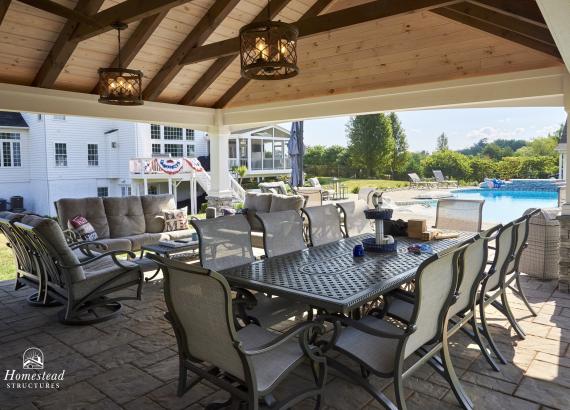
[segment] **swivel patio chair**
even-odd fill
[[[322,333],[325,328],[313,322],[303,322],[284,334],[276,334],[256,325],[250,324],[238,330],[234,327],[231,293],[228,283],[222,275],[214,271],[150,255],[150,257],[159,263],[164,273],[164,295],[168,310],[167,316],[173,327],[177,340],[179,360],[178,396],[182,396],[200,381],[205,380],[230,393],[231,400],[222,404],[213,404],[205,408],[220,408],[227,404],[239,409],[239,402],[247,402],[247,409],[259,409],[261,400],[272,402],[271,409],[284,409],[291,408],[309,397],[315,397],[319,409],[327,374],[326,359],[310,341],[314,335]],[[300,366],[308,358],[311,364],[315,386],[298,391],[274,403],[272,393],[282,380]],[[188,370],[197,376],[188,382]]]
[[[337,241],[344,238],[344,235],[341,229],[341,222],[339,213],[337,207],[331,204],[321,206],[302,209],[303,213],[307,216],[308,222],[309,241],[312,246],[318,246]]]
[[[485,200],[453,199],[440,199],[437,204],[435,228],[474,232],[480,232],[482,223],[482,211]]]
[[[374,232],[374,228],[369,220],[365,218],[364,211],[370,208],[365,201],[361,200],[345,202],[338,202],[336,206],[340,209],[343,223],[344,232],[346,237],[350,237]]]
[[[457,287],[463,264],[461,258],[468,244],[464,244],[439,254],[433,255],[422,263],[418,269],[414,294],[413,310],[407,324],[398,324],[370,314],[359,321],[340,316],[327,316],[322,318],[335,323],[336,333],[333,338],[333,348],[357,363],[361,369],[361,375],[337,360],[329,358],[329,366],[339,371],[345,378],[360,385],[378,401],[384,408],[393,409],[397,407],[382,392],[374,387],[368,379],[370,373],[383,378],[393,378],[396,401],[398,409],[406,409],[404,389],[404,380],[422,365],[429,362],[449,383],[456,397],[464,408],[471,409],[472,403],[465,393],[453,368],[448,345],[448,310],[457,298]],[[422,357],[404,372],[405,360],[416,353]],[[441,357],[440,362],[434,357],[439,353]]]
[[[21,220],[13,225],[20,236],[25,239],[40,278],[40,292],[44,292],[49,298],[54,299],[65,305],[64,309],[58,313],[59,320],[66,324],[79,325],[95,323],[110,319],[119,313],[122,306],[118,301],[125,300],[141,300],[144,270],[156,270],[156,265],[147,259],[132,261],[120,260],[116,257],[123,254],[135,258],[133,252],[121,251],[109,251],[88,259],[81,262],[66,242],[63,232],[55,220],[26,214]],[[129,291],[122,295],[117,292],[136,287],[135,296]]]
[[[292,210],[269,213],[259,214],[255,215],[260,221],[263,227],[265,256],[269,258],[305,249],[306,245],[303,232],[303,219],[298,212]]]
[[[441,170],[432,170],[432,172],[436,181],[438,186],[445,187],[458,187],[459,185],[458,181],[456,180],[450,180],[445,178]]]

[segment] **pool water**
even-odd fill
[[[520,216],[529,208],[553,208],[558,206],[558,193],[551,191],[517,191],[495,190],[466,189],[453,191],[454,197],[462,199],[481,199],[485,200],[483,208],[483,222],[507,223]]]

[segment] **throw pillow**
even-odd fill
[[[84,241],[94,241],[98,239],[98,236],[93,227],[83,215],[78,215],[68,221],[68,227],[77,235]]]
[[[188,224],[187,207],[175,210],[163,210],[165,221],[165,225],[164,232],[168,232],[188,229]]]

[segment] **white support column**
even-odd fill
[[[190,185],[190,192],[191,206],[190,213],[194,215],[195,214],[197,213],[197,194],[196,177],[194,173],[189,181]]]
[[[168,179],[168,192],[171,196],[173,192],[172,179],[170,176]]]
[[[148,181],[146,177],[144,177],[143,180],[143,189],[145,197],[147,194],[148,196]]]
[[[224,206],[231,205],[232,197],[232,192],[230,184],[229,169],[229,146],[230,128],[222,125],[216,125],[210,128],[209,132],[210,144],[210,168],[211,188],[208,194],[208,201],[210,206],[214,206],[218,208]],[[217,115],[217,123],[221,124],[221,115]]]

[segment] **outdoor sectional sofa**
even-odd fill
[[[64,198],[55,202],[59,225],[64,230],[68,230],[68,221],[79,215],[85,217],[92,226],[97,234],[97,242],[105,244],[109,250],[116,250],[139,251],[143,245],[156,243],[161,240],[174,240],[190,237],[195,230],[191,229],[164,232],[164,221],[163,210],[173,210],[177,208],[173,195],[166,194],[164,195],[130,196],[126,197],[110,197]]]

